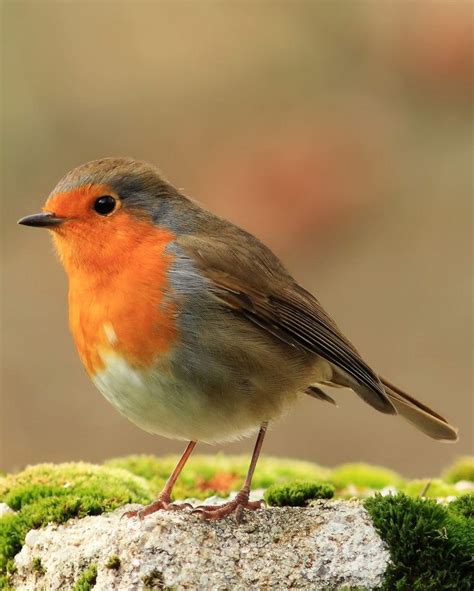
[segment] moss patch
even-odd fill
[[[384,496],[378,495],[364,500],[364,505],[370,514],[378,531],[389,547],[392,561],[388,568],[385,581],[382,588],[386,591],[440,591],[462,591],[474,588],[474,520],[429,499],[411,498],[402,493],[395,496]]]
[[[91,564],[80,576],[74,585],[71,591],[91,591],[96,583],[97,575],[97,564]]]
[[[45,570],[42,564],[41,558],[39,557],[34,557],[32,563],[32,567],[35,572],[40,576],[44,575],[46,571]]]
[[[423,495],[424,497],[431,498],[440,498],[454,496],[459,496],[463,493],[457,489],[452,485],[446,483],[439,479],[419,479],[410,481],[403,486],[402,491],[409,495],[414,497]]]
[[[331,484],[316,482],[296,482],[289,484],[278,484],[272,485],[264,492],[264,499],[269,506],[279,506],[277,507],[289,506],[302,507],[308,505],[309,502],[316,499],[331,499],[334,495],[335,489]]]
[[[147,503],[153,498],[146,481],[123,470],[80,463],[74,464],[44,464],[30,467],[18,474],[8,476],[0,484],[0,501],[7,503],[17,513],[4,515],[0,520],[0,576],[4,577],[3,584],[0,579],[0,588],[5,587],[8,575],[11,570],[12,559],[22,547],[26,533],[31,529],[38,528],[51,522],[62,523],[73,517],[83,517],[87,515],[97,515],[114,509],[128,503]]]
[[[350,464],[344,464],[336,468],[331,472],[330,481],[340,490],[350,486],[354,486],[361,489],[367,488],[376,490],[380,490],[388,486],[400,487],[404,482],[401,476],[395,472],[385,468],[362,463],[352,463]]]
[[[190,458],[175,487],[173,497],[181,499],[188,498],[204,499],[213,495],[227,496],[231,492],[239,489],[243,482],[248,469],[249,461],[249,456],[226,456],[221,453],[214,456],[197,455]],[[327,480],[331,471],[309,462],[262,457],[257,465],[252,484],[253,488],[267,488],[273,484],[282,484],[298,480]],[[138,455],[115,459],[106,462],[107,466],[125,469],[147,480],[154,494],[158,493],[162,488],[166,480],[178,461],[180,456],[167,456],[163,458],[159,458],[152,456]]]
[[[455,483],[461,481],[467,481],[474,482],[474,457],[470,456],[464,456],[455,461],[443,474],[443,479],[449,483]]]
[[[72,497],[79,496],[102,501],[103,511],[115,509],[122,502],[142,502],[131,500],[139,498],[145,501],[150,498],[150,491],[146,482],[124,470],[98,466],[79,462],[80,463],[50,464],[41,464],[29,467],[17,474],[7,476],[0,485],[0,501],[4,502],[16,511],[43,498],[56,497]]]
[[[106,568],[114,570],[118,570],[120,567],[121,563],[120,558],[116,555],[111,555],[108,559],[105,565]]]
[[[9,577],[5,575],[0,575],[0,589],[3,591],[15,591],[13,587],[9,585]]]
[[[455,500],[449,503],[448,508],[452,513],[457,514],[465,518],[474,519],[474,494],[466,494],[459,497]]]

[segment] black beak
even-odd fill
[[[66,221],[66,218],[59,217],[52,213],[48,212],[42,212],[44,213],[35,214],[24,217],[19,220],[18,224],[29,226],[42,227],[50,227],[59,225]]]

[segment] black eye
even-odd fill
[[[115,208],[116,204],[116,200],[114,197],[106,195],[98,198],[94,203],[93,207],[95,211],[99,214],[104,216],[110,214]]]

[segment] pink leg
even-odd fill
[[[234,499],[221,505],[211,506],[202,505],[196,508],[192,513],[198,513],[202,519],[209,520],[218,520],[224,518],[232,513],[235,513],[235,517],[238,523],[242,521],[243,509],[256,510],[262,507],[263,501],[250,502],[249,497],[252,479],[254,472],[261,450],[268,423],[263,423],[259,432],[246,478],[242,488]]]
[[[163,489],[158,496],[156,500],[152,503],[139,510],[134,510],[126,512],[123,516],[129,517],[133,517],[137,516],[141,519],[148,515],[160,510],[175,511],[193,507],[191,505],[186,503],[182,504],[175,504],[171,502],[171,494],[176,481],[193,450],[196,445],[197,441],[190,441],[174,470],[168,479]]]

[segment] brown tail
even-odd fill
[[[449,424],[446,419],[441,416],[422,403],[402,391],[383,378],[379,376],[389,400],[395,408],[397,412],[418,429],[427,435],[437,440],[454,441],[458,439],[457,429]]]

